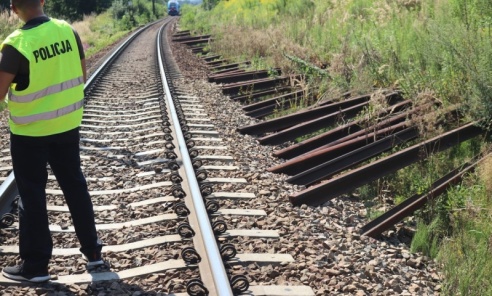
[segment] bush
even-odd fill
[[[10,15],[7,11],[4,11],[0,13],[0,36],[3,41],[10,33],[11,33],[17,28],[21,26],[22,24],[18,17],[14,15]]]

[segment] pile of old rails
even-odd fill
[[[378,90],[377,95],[383,94],[385,103],[375,111],[370,99],[377,93],[358,95],[347,92],[336,98],[319,102],[313,99],[316,95],[312,91],[293,86],[292,82],[300,77],[282,76],[280,70],[247,71],[239,65],[229,66],[230,62],[217,55],[202,56],[210,69],[209,82],[222,84],[222,92],[233,100],[240,102],[246,115],[263,120],[257,123],[237,128],[240,133],[256,136],[260,144],[267,145],[283,145],[272,154],[276,157],[285,159],[284,163],[267,169],[271,172],[289,175],[287,182],[307,187],[289,198],[294,205],[307,204],[313,206],[322,205],[334,198],[348,194],[360,187],[444,150],[486,133],[474,123],[470,122],[456,127],[461,119],[456,107],[449,107],[441,120],[436,120],[435,124],[445,128],[447,132],[430,139],[423,138],[416,123],[427,113],[442,109],[436,102],[415,106],[412,100],[403,98],[398,91]],[[367,224],[362,230],[363,234],[375,237],[418,209],[424,206],[427,200],[434,198],[445,191],[450,185],[460,181],[463,174],[472,170],[483,158],[469,162],[435,182],[426,193],[414,196],[377,219]],[[309,106],[303,109],[289,109],[300,105]],[[287,111],[285,116],[278,111]],[[382,158],[383,153],[390,154]]]
[[[474,123],[468,123],[431,139],[419,143],[383,158],[376,161],[333,178],[327,181],[308,188],[290,197],[291,202],[295,205],[305,204],[314,205],[319,205],[343,194],[348,193],[364,185],[412,164],[427,158],[432,154],[443,151],[472,138],[483,134],[483,130]]]
[[[368,159],[378,155],[410,140],[415,139],[418,135],[418,128],[407,119],[422,109],[420,106],[387,118],[365,128],[362,130],[360,125],[350,123],[329,131],[315,138],[317,139],[332,137],[326,145],[318,141],[319,145],[311,148],[308,152],[292,158],[281,164],[268,169],[273,172],[294,175],[288,180],[293,183],[303,185],[309,185],[321,180],[315,178],[321,178],[326,179],[331,177],[341,171],[347,169]],[[351,128],[357,129],[357,131],[353,131],[345,136],[343,134],[339,137],[334,136],[332,132],[347,131]],[[393,107],[401,108],[409,105],[409,101],[406,100]],[[456,110],[453,109],[448,112],[456,118],[457,117]],[[303,143],[309,142],[312,144],[311,138]]]

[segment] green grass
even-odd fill
[[[442,240],[437,257],[442,266],[445,279],[442,291],[447,295],[492,295],[492,281],[490,276],[492,272],[492,202],[489,189],[483,182],[474,182],[474,186],[456,188],[449,193],[447,199],[456,204],[447,204],[452,208],[448,217],[452,226],[452,234]],[[477,176],[471,176],[470,179],[477,178]]]

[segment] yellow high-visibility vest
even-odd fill
[[[29,78],[29,86],[24,90],[19,91],[15,90],[15,84],[11,85],[8,96],[8,106],[10,113],[9,123],[11,132],[16,135],[35,136],[46,136],[61,133],[78,127],[81,123],[83,111],[84,95],[84,81],[79,52],[75,36],[72,27],[64,21],[53,19],[34,28],[26,30],[18,29],[8,36],[1,46],[7,44],[18,50],[29,62],[30,73]]]

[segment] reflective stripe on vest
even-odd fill
[[[15,95],[10,92],[9,100],[20,103],[28,103],[47,96],[53,94],[84,84],[84,80],[83,76],[77,78],[66,81],[59,84],[48,87],[40,91],[31,94],[20,96]]]
[[[75,111],[83,107],[84,103],[83,99],[73,104],[53,111],[33,115],[21,117],[17,117],[11,116],[10,118],[14,123],[19,124],[26,124],[34,122],[41,120],[47,120],[57,118]]]

